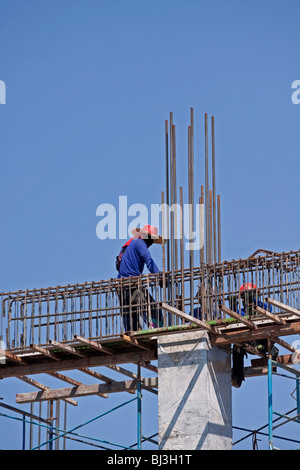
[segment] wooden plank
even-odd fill
[[[267,297],[266,302],[283,310],[289,313],[291,313],[295,315],[300,317],[300,310],[294,308],[280,302],[272,299]]]
[[[256,355],[261,357],[265,357],[265,354],[264,354],[257,348],[250,345],[246,343],[243,345],[243,349],[244,349],[249,352]]]
[[[88,345],[92,348],[98,351],[102,352],[106,354],[112,355],[113,353],[113,351],[106,347],[101,344],[94,341],[78,335],[74,335],[74,339],[79,341],[84,344]]]
[[[32,344],[29,345],[30,349],[32,349],[34,351],[38,352],[44,356],[52,359],[53,360],[59,360],[59,358],[58,358],[54,355],[47,349],[38,345]]]
[[[18,378],[23,381],[43,391],[49,391],[53,390],[49,387],[45,386],[45,385],[38,382],[30,377],[24,376],[19,376]],[[70,404],[74,406],[77,406],[77,401],[71,398],[63,398],[63,400]],[[35,393],[40,393],[38,392],[32,392]]]
[[[245,325],[251,329],[256,329],[257,327],[257,325],[250,320],[246,318],[235,312],[223,305],[221,305],[220,310],[230,316],[234,318]]]
[[[88,368],[81,368],[79,370],[93,377],[101,380],[105,382],[110,384],[111,383],[116,382],[116,381],[93,370]],[[133,391],[129,390],[128,393],[135,393],[135,391]]]
[[[287,321],[262,308],[258,306],[255,306],[255,310],[260,314],[272,320],[278,324],[285,324],[286,322]]]
[[[218,334],[218,332],[215,328],[203,321],[183,312],[182,311],[177,309],[162,302],[162,308],[176,315],[185,320],[203,328],[213,334]]]
[[[286,349],[292,352],[296,352],[298,350],[291,345],[280,338],[276,337],[271,337],[272,341],[275,341],[273,342],[277,343]]]
[[[114,364],[115,365],[108,365],[107,367],[131,378],[138,379],[138,375],[119,366]],[[142,383],[142,388],[143,388],[152,393],[157,394],[157,391],[149,387]],[[151,367],[153,368],[149,369],[156,372],[158,372],[158,368],[157,368],[154,366]],[[141,361],[140,360],[140,364],[143,368],[145,363]]]
[[[22,393],[16,395],[16,403],[26,403],[58,399],[67,399],[93,395],[100,393],[117,393],[131,390],[136,391],[138,380],[127,380],[129,381],[117,382],[109,384],[102,384],[84,385],[76,387],[51,390],[46,390],[38,392]],[[158,387],[158,380],[156,376],[155,378],[144,378],[142,379],[146,386],[151,387]]]
[[[145,344],[141,341],[137,340],[137,339],[132,337],[125,334],[123,334],[122,337],[123,340],[131,344],[145,350],[149,350],[154,349],[149,345]]]
[[[2,350],[1,348],[0,353],[0,357],[3,356],[11,361],[16,363],[20,365],[22,365],[26,364],[20,357],[12,353],[7,350]]]
[[[57,372],[52,372],[47,375],[49,375],[58,379],[66,382],[76,386],[84,385],[82,383],[74,379]],[[109,396],[106,394],[97,394],[102,398],[106,398]]]
[[[274,323],[270,325],[266,326],[262,326],[256,329],[249,330],[237,331],[232,330],[227,332],[221,332],[220,335],[212,337],[212,341],[214,345],[219,346],[223,346],[234,343],[241,343],[248,342],[254,340],[266,338],[272,336],[282,336],[298,334],[300,333],[300,321],[292,321],[294,322],[287,323],[283,325],[279,325]]]
[[[49,343],[54,346],[66,352],[79,357],[86,357],[85,355],[80,352],[75,348],[71,346],[64,343],[61,343],[54,340],[49,340]]]
[[[47,361],[15,366],[1,365],[0,370],[0,378],[13,377],[21,375],[27,375],[45,373],[53,371],[58,371],[78,369],[82,367],[90,367],[107,366],[111,364],[116,364],[135,363],[139,361],[151,361],[157,359],[157,351],[142,351],[135,352],[117,353],[113,355],[101,355],[86,357],[73,357],[69,359],[65,359],[58,361]]]
[[[261,376],[267,375],[268,373],[268,367],[259,367],[255,368],[248,366],[249,367],[244,367],[244,374],[245,378]]]
[[[277,356],[276,361],[277,363],[282,365],[285,364],[292,364],[292,355],[290,354],[285,355]],[[268,365],[268,357],[263,357],[265,358],[257,359],[252,359],[251,362],[251,366],[254,367],[263,367]]]

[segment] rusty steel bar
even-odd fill
[[[166,200],[167,208],[169,208],[169,202],[170,204],[169,195],[169,155],[168,138],[169,140],[168,131],[168,120],[166,120],[165,123],[165,153],[166,175]],[[167,212],[166,221],[166,256],[167,264],[166,262],[167,271],[170,271],[170,242],[169,238],[170,238],[169,216]]]
[[[216,190],[215,159],[215,127],[214,116],[211,117],[212,139],[212,183],[213,201],[213,205],[212,209],[213,213],[213,250],[214,256],[212,261],[217,262],[217,256],[216,223]]]
[[[153,317],[151,310],[159,310],[162,301],[171,305],[170,297],[164,296],[158,273],[134,278],[111,279],[110,282],[103,281],[50,288],[1,293],[1,338],[8,338],[7,349],[21,349],[31,344],[48,344],[49,340],[54,338],[58,341],[72,341],[75,333],[95,338],[112,338],[117,337],[124,332],[123,317],[128,314],[130,319],[130,327],[134,328],[134,319],[137,314],[139,321],[138,329],[147,329],[149,319]],[[176,297],[175,302],[184,301],[186,314],[191,312],[194,301],[184,290],[185,283],[191,284],[191,278],[199,286],[195,302],[201,302],[203,319],[223,318],[218,309],[219,303],[229,302],[229,296],[236,296],[238,311],[243,307],[239,289],[243,282],[254,282],[257,287],[256,294],[260,299],[271,298],[297,309],[300,304],[300,251],[277,254],[273,253],[235,261],[200,265],[194,268],[193,273],[181,264],[180,270],[174,271],[174,279],[181,287],[182,299]],[[30,324],[30,333],[25,338],[23,334],[25,321]],[[171,326],[175,320],[170,313],[166,326]],[[273,312],[277,313],[280,309],[273,307]],[[126,288],[129,294],[126,300]],[[37,308],[37,299],[41,308]]]
[[[221,263],[221,214],[220,199],[220,195],[218,195],[217,198],[217,210],[218,228],[218,263]]]
[[[209,208],[209,179],[208,156],[208,117],[206,112],[205,114],[205,229],[206,241],[205,245],[206,255],[206,262],[209,262],[209,218],[208,214]]]

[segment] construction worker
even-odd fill
[[[162,237],[158,235],[158,229],[150,225],[145,225],[143,229],[137,228],[132,230],[133,237],[124,245],[117,259],[116,267],[119,272],[117,278],[123,278],[134,277],[143,274],[144,266],[146,265],[150,273],[159,273],[159,269],[150,254],[149,249],[152,244],[162,244]],[[122,289],[119,296],[121,305],[123,306],[123,322],[125,331],[136,331],[139,327],[139,316],[138,311],[142,303],[144,311],[142,317],[149,328],[154,328],[162,325],[163,323],[161,310],[157,306],[156,302],[146,288],[138,290],[136,286],[131,288],[127,287]],[[151,319],[147,318],[147,304],[151,303]],[[131,306],[131,316],[130,313],[130,304]]]
[[[272,311],[272,307],[267,304],[260,301],[256,296],[260,294],[260,291],[255,284],[249,283],[245,283],[240,288],[240,296],[244,307],[239,312],[238,303],[238,298],[234,296],[230,297],[229,300],[230,308],[243,316],[251,316],[256,314],[255,306],[258,306],[267,310]],[[233,349],[232,381],[232,385],[239,388],[244,380],[244,358],[247,354],[244,348],[241,346],[234,344]],[[267,354],[268,352],[268,340],[266,339],[249,341],[249,345],[257,349],[262,353]],[[271,351],[272,359],[275,360],[279,352],[272,341],[271,346]]]

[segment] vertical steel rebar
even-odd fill
[[[211,117],[212,139],[212,180],[213,202],[213,250],[214,256],[213,261],[217,263],[217,251],[216,230],[216,185],[215,164],[215,129],[214,116]]]
[[[200,265],[204,264],[205,239],[204,224],[205,226],[204,217],[205,219],[204,202],[204,187],[202,184],[201,188],[200,207],[199,221],[200,229]]]
[[[209,190],[209,263],[212,263],[213,261],[213,249],[212,244],[213,246],[212,231],[212,190]]]
[[[191,242],[191,236],[194,232],[194,111],[192,107],[190,110],[190,143],[189,147],[190,151],[190,201],[189,200],[190,206],[190,214],[191,218],[190,225],[190,244]],[[190,250],[190,269],[191,273],[190,288],[190,299],[191,297],[190,304],[191,312],[193,312],[194,298],[194,251],[193,246]]]
[[[169,202],[170,204],[169,195],[169,153],[168,138],[169,140],[168,131],[168,120],[166,120],[165,123],[165,152],[166,174],[166,204],[168,209],[169,207]],[[170,239],[169,215],[169,211],[168,210],[166,217],[166,249],[167,271],[170,271],[170,242],[169,237]]]
[[[176,135],[175,126],[173,123],[172,130],[172,140],[173,166],[173,196],[174,218],[174,267],[176,271],[178,269],[178,265],[177,234],[177,216],[178,218],[177,209],[177,188],[176,165]]]
[[[181,185],[180,188],[180,248],[181,268],[181,294],[182,308],[184,312],[185,297],[184,274],[184,234],[183,213],[183,189]]]
[[[221,263],[221,214],[220,199],[220,195],[218,195],[217,198],[217,209],[218,227],[218,263]]]
[[[206,112],[205,114],[205,232],[206,240],[205,244],[206,256],[206,261],[208,264],[209,260],[209,245],[208,247],[209,239],[209,231],[208,211],[209,199],[209,179],[208,158],[208,117]]]
[[[171,241],[170,239],[171,245],[171,305],[174,306],[174,209],[174,193],[174,171],[173,167],[174,163],[173,158],[173,114],[171,111],[170,116],[170,203],[171,207],[170,216],[170,235]]]

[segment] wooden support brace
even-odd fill
[[[26,364],[20,357],[6,350],[2,350],[1,348],[0,353],[0,357],[3,356],[8,359],[20,365],[22,365]]]
[[[0,378],[13,377],[21,375],[26,375],[46,373],[54,371],[70,370],[79,369],[83,367],[94,367],[107,366],[111,364],[116,364],[135,363],[138,361],[149,361],[154,360],[158,357],[156,351],[142,351],[135,352],[117,353],[112,356],[108,355],[87,356],[83,358],[79,357],[71,357],[67,359],[63,359],[58,361],[45,361],[15,366],[17,365],[4,365],[0,367]]]
[[[47,349],[38,345],[32,344],[30,344],[30,349],[32,349],[34,351],[38,352],[44,356],[58,361],[60,359],[56,357]]]
[[[271,340],[280,345],[286,349],[292,352],[296,352],[298,350],[292,346],[291,345],[280,338],[271,336]]]
[[[129,381],[118,382],[114,382],[110,384],[83,385],[77,387],[52,390],[46,390],[38,392],[22,393],[16,395],[16,403],[28,403],[38,401],[42,401],[58,399],[67,399],[93,395],[100,393],[116,393],[124,391],[136,391],[137,387],[137,380],[127,380]],[[144,385],[152,388],[153,387],[157,387],[158,378],[143,378]]]
[[[52,391],[52,389],[44,385],[29,377],[25,376],[19,376],[18,378],[23,381],[43,391]],[[78,403],[74,399],[70,398],[61,398],[65,401],[70,404],[74,406],[77,406]],[[35,393],[40,393],[38,392],[32,392]]]
[[[116,382],[116,381],[93,370],[88,368],[80,368],[79,370],[93,377],[103,381],[109,384]],[[135,391],[128,390],[130,391],[127,392],[131,393],[135,393]]]
[[[54,340],[49,340],[49,343],[54,346],[55,346],[60,349],[73,355],[75,355],[79,357],[85,357],[85,355],[78,351],[77,350],[77,349],[66,344],[58,342]]]
[[[215,328],[203,321],[183,312],[182,311],[175,308],[164,303],[162,303],[162,308],[176,315],[185,320],[203,328],[213,334],[218,334],[218,332]]]
[[[111,365],[108,365],[107,367],[120,373],[134,379],[138,379],[138,375],[119,366],[115,364]],[[157,394],[157,391],[144,384],[142,380],[142,388],[143,388],[152,393]],[[149,369],[149,368],[144,361],[138,361],[142,367],[145,367]],[[157,367],[151,365],[150,371],[151,370],[155,372],[158,372],[158,368],[155,368]]]
[[[221,305],[220,308],[221,311],[225,313],[231,317],[235,318],[235,319],[249,327],[251,329],[256,329],[257,327],[257,325],[250,320],[231,310],[223,305]]]
[[[287,312],[295,315],[300,317],[300,310],[294,308],[280,302],[267,297],[266,302],[283,310]]]
[[[82,383],[72,378],[66,376],[57,372],[50,372],[49,375],[54,377],[58,379],[66,382],[76,386],[84,385]],[[102,398],[106,398],[109,396],[106,394],[97,394]]]
[[[265,353],[264,355],[261,351],[260,352],[258,348],[252,346],[247,343],[246,342],[243,346],[244,349],[249,352],[256,355],[261,357],[265,357]]]
[[[74,337],[73,338],[79,341],[84,344],[88,345],[92,348],[96,350],[104,353],[110,355],[114,354],[113,353],[110,349],[106,347],[101,344],[94,341],[78,335],[74,335]]]
[[[275,323],[280,324],[285,324],[286,322],[287,321],[262,308],[258,306],[255,306],[256,311],[260,314],[274,321]]]
[[[153,348],[149,345],[145,344],[137,339],[132,337],[125,334],[123,334],[122,337],[122,339],[128,343],[129,343],[142,349],[146,350],[150,350]]]

